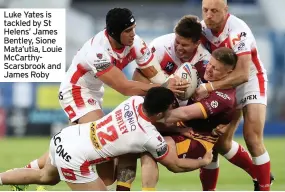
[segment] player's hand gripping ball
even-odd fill
[[[194,94],[196,87],[197,89],[198,77],[198,73],[195,67],[188,62],[186,62],[183,64],[175,71],[174,76],[177,76],[181,78],[182,79],[186,80],[189,84],[189,85],[186,89],[186,91],[182,94],[180,94],[176,97],[181,100],[187,100]]]

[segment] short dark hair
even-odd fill
[[[192,39],[193,42],[198,42],[200,39],[202,32],[202,27],[197,16],[189,15],[185,15],[180,19],[174,29],[174,32],[180,36],[185,37],[183,38],[188,38]]]
[[[143,107],[146,113],[150,116],[157,114],[161,112],[165,112],[174,102],[175,100],[175,96],[173,92],[169,89],[164,87],[154,87],[148,90],[144,100]]]
[[[238,57],[232,49],[226,47],[222,47],[217,49],[212,52],[212,56],[217,60],[225,65],[232,66],[233,70],[236,66],[236,62],[237,64]]]

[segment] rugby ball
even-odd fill
[[[184,62],[175,72],[174,75],[175,75],[181,78],[186,80],[189,84],[189,86],[186,90],[184,94],[180,94],[180,95],[176,97],[181,100],[187,100],[194,94],[196,87],[197,89],[198,77],[198,73],[195,67],[188,62]]]

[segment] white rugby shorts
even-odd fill
[[[102,105],[103,99],[99,97],[94,93],[88,89],[86,88],[82,88],[78,86],[73,86],[72,89],[67,90],[59,92],[59,101],[61,106],[72,123],[88,113],[95,110],[102,109]]]
[[[252,78],[247,82],[243,84],[238,86],[236,89],[237,108],[240,109],[244,107],[249,104],[262,104],[267,105],[267,82],[263,77],[262,75],[259,75]]]
[[[51,164],[57,168],[61,180],[72,183],[88,183],[94,181],[98,179],[98,175],[93,164],[91,165],[90,161],[86,157],[86,149],[89,146],[86,143],[79,141],[76,142],[76,138],[78,141],[78,133],[79,125],[73,125],[75,126],[70,126],[64,129],[53,137],[50,142],[49,155],[51,162]]]

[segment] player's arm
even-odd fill
[[[121,70],[114,66],[112,66],[110,70],[108,72],[101,75],[98,78],[103,82],[109,86],[122,94],[127,96],[136,95],[145,95],[148,89],[150,89],[152,87],[161,86],[158,84],[152,84],[135,81],[129,80],[127,78]]]
[[[142,73],[140,69],[136,68],[134,71],[132,78],[132,80],[137,81],[143,82],[146,83],[151,83],[151,81],[147,78],[145,77],[143,73]]]
[[[235,99],[234,99],[232,94],[228,95],[226,91],[215,91],[211,93],[210,93],[209,97],[203,99],[199,102],[186,106],[181,107],[171,110],[166,114],[165,121],[167,123],[172,123],[180,121],[185,121],[195,119],[205,119],[209,117],[209,116],[213,116],[226,111],[233,108],[235,105]]]
[[[251,54],[250,52],[246,52],[246,53],[239,55],[238,56],[238,60],[235,68],[232,73],[229,74],[225,79],[218,81],[211,82],[215,90],[218,89],[224,89],[233,88],[246,82],[249,80],[250,68],[251,58]]]
[[[115,66],[111,64],[111,60],[109,55],[105,52],[103,48],[97,46],[95,50],[95,48],[88,52],[86,56],[86,61],[95,74],[95,76],[101,80],[104,83],[122,94],[125,95],[129,96],[134,95],[145,95],[148,89],[152,88],[150,87],[161,86],[158,84],[151,84],[128,80],[124,73],[119,69]],[[98,58],[97,54],[101,56]]]
[[[158,162],[165,166],[167,169],[175,173],[186,172],[192,171],[205,166],[211,162],[212,160],[212,153],[211,151],[206,153],[202,159],[196,159],[182,158],[178,158],[175,144],[172,138],[171,137],[167,137],[165,138],[167,143],[169,152],[168,153],[164,158],[160,159],[158,159]]]
[[[204,107],[200,102],[199,102],[186,106],[180,107],[169,111],[166,116],[165,119],[165,123],[174,123],[180,121],[184,121],[194,119],[200,119],[207,118],[207,114]]]
[[[234,88],[248,81],[249,80],[250,70],[250,65],[252,60],[251,51],[251,46],[253,42],[254,39],[252,35],[251,31],[245,28],[246,29],[241,29],[230,34],[230,39],[231,46],[233,50],[237,55],[238,56],[238,60],[235,68],[232,73],[229,74],[225,79],[218,81],[212,82],[212,86],[206,85],[206,87],[208,91],[213,91],[212,87],[216,90],[219,89],[225,89]]]
[[[168,76],[169,75],[165,74],[161,67],[157,58],[154,54],[149,48],[144,41],[139,38],[141,37],[136,36],[135,44],[134,45],[136,49],[136,54],[137,56],[136,61],[138,65],[138,67],[142,74],[153,83],[157,83],[160,84],[164,83]]]
[[[155,131],[153,132],[155,132],[153,136],[146,142],[144,146],[145,150],[149,152],[155,159],[155,160],[159,162],[173,172],[186,172],[194,170],[204,166],[210,163],[212,158],[212,157],[211,153],[204,156],[203,159],[179,159],[177,155],[175,144],[172,138],[168,137],[165,138],[165,139],[161,136],[159,132]]]

